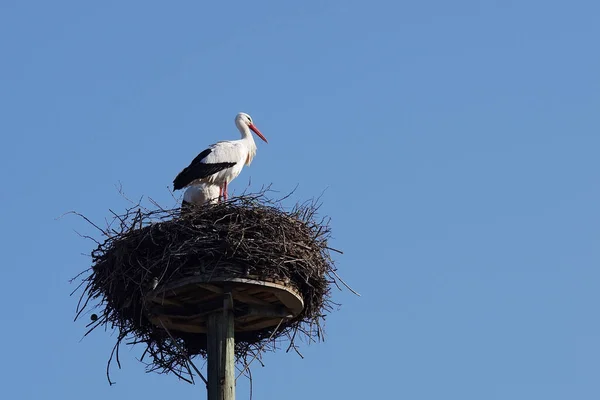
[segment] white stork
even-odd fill
[[[251,117],[245,113],[238,113],[235,119],[235,123],[241,134],[242,140],[220,141],[210,146],[199,154],[192,162],[177,175],[173,182],[175,191],[193,185],[204,183],[217,185],[219,189],[219,199],[222,195],[225,201],[228,196],[227,185],[239,175],[244,165],[250,165],[256,153],[257,148],[250,130],[251,130],[267,143],[269,142],[254,125]]]
[[[193,185],[188,187],[184,194],[182,202],[182,209],[189,208],[193,204],[197,205],[208,204],[214,204],[218,199],[220,190],[217,185],[206,183],[208,184]]]

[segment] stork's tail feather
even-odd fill
[[[191,182],[190,177],[187,175],[191,175],[185,170],[187,169],[185,169],[179,173],[176,177],[173,182],[173,186],[174,190],[178,190],[182,189]]]

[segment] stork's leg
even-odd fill
[[[225,181],[223,185],[223,193],[224,199],[226,202],[228,198],[227,187],[227,181]]]
[[[217,201],[220,202],[221,202],[223,193],[223,188],[220,184],[219,186],[219,195]]]

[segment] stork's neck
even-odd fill
[[[247,158],[245,161],[246,165],[250,165],[256,153],[257,149],[252,133],[249,127],[245,123],[241,123],[236,125],[240,131],[242,139],[241,139],[246,145],[248,152]]]
[[[239,125],[238,123],[238,128],[241,134],[242,139],[250,144],[250,146],[256,147],[256,146],[252,133],[250,129],[247,124],[241,123]]]

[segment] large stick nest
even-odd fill
[[[268,350],[275,350],[278,339],[285,339],[289,344],[286,350],[295,349],[295,339],[323,340],[322,326],[326,315],[332,310],[331,287],[338,279],[327,242],[330,236],[329,219],[317,219],[318,204],[312,201],[298,205],[288,212],[277,202],[268,200],[263,192],[253,195],[244,195],[216,205],[195,206],[189,213],[182,214],[179,209],[147,208],[136,204],[121,215],[113,214],[114,220],[102,232],[104,239],[92,253],[92,266],[81,275],[82,281],[79,287],[83,290],[77,309],[77,318],[94,310],[86,335],[98,327],[113,328],[117,333],[117,339],[107,366],[107,375],[110,383],[109,368],[114,359],[119,364],[119,347],[123,342],[129,345],[139,344],[145,347],[141,359],[147,366],[147,370],[163,373],[171,372],[189,382],[193,381],[193,357],[206,357],[206,334],[164,329],[152,323],[144,299],[158,277],[161,285],[201,273],[232,277],[257,276],[264,280],[288,281],[302,296],[305,308],[295,318],[282,320],[278,327],[271,327],[252,332],[236,333],[236,358],[242,364]]]

